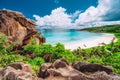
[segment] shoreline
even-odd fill
[[[68,49],[72,50],[76,49],[80,47],[81,49],[92,48],[90,47],[100,46],[104,46],[106,44],[110,44],[111,43],[113,39],[115,39],[114,42],[118,41],[117,40],[117,39],[114,34],[106,33],[102,33],[103,35],[99,37],[91,38],[89,40],[81,41],[82,42],[79,41],[68,44],[64,44],[66,49]]]

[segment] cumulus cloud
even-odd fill
[[[36,19],[36,23],[40,26],[42,26],[56,28],[56,27],[63,28],[77,27],[80,28],[94,26],[108,25],[111,24],[120,24],[120,8],[119,3],[120,5],[120,0],[98,0],[98,5],[96,7],[92,6],[91,6],[83,12],[81,14],[81,11],[77,11],[71,14],[68,14],[65,8],[60,7],[56,9],[52,10],[51,14],[49,15],[47,15],[43,17],[37,16],[39,15],[34,15],[35,19]],[[59,0],[55,0],[57,1]]]
[[[80,13],[81,13],[81,11],[77,11],[79,10],[75,11],[72,15],[71,13],[71,18],[73,22],[78,18]]]
[[[100,5],[105,4],[103,5],[106,9],[107,7],[107,10],[105,14],[105,15],[102,16],[103,20],[111,21],[120,20],[120,0],[107,0],[106,3],[106,5],[104,1],[102,2],[101,0],[98,2],[102,4]]]
[[[76,25],[86,24],[101,21],[99,22],[103,21],[107,21],[120,20],[120,14],[119,16],[120,12],[120,8],[119,3],[120,5],[120,0],[98,0],[98,6],[97,7],[91,6],[84,12],[79,15],[79,17],[75,22]]]
[[[33,15],[33,18],[34,16],[37,21],[36,23],[40,26],[47,26],[55,28],[56,27],[62,27],[60,28],[64,27],[62,28],[67,27],[72,25],[72,21],[70,17],[72,16],[66,13],[66,9],[61,7],[58,8],[53,10],[52,11],[50,15],[47,15],[43,17],[41,17],[37,15]]]

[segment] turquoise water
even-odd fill
[[[55,45],[57,43],[68,44],[73,42],[84,41],[88,41],[93,39],[91,38],[96,38],[100,36],[102,36],[102,34],[100,33],[93,33],[80,31],[74,30],[64,30],[56,29],[58,30],[54,29],[56,30],[52,29],[46,29],[42,30],[38,30],[43,33],[42,34],[45,38],[46,36],[46,43],[52,44]]]

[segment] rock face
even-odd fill
[[[0,80],[41,80],[43,79],[38,79],[38,78],[33,76],[33,72],[29,65],[21,63],[15,63],[8,65],[8,66],[0,71]]]
[[[43,78],[45,80],[120,80],[120,76],[119,78],[117,75],[115,75],[111,67],[108,67],[97,64],[86,63],[80,62],[74,62],[72,65],[68,64],[69,63],[65,60],[63,59],[59,60],[58,60],[53,63],[54,64],[50,63],[47,63],[42,65],[38,73],[38,77],[41,78]]]
[[[99,64],[86,63],[84,62],[85,63],[81,62],[73,62],[72,65],[72,67],[79,71],[83,73],[88,73],[86,72],[93,73],[100,71],[103,71],[107,73],[108,74],[114,73],[113,72],[112,67],[103,66]]]
[[[29,43],[30,43],[30,39],[31,37],[39,44],[43,43],[45,42],[45,38],[41,36],[37,36],[36,33],[37,35],[37,31],[35,27],[36,26],[35,22],[34,22],[30,20],[25,18],[21,13],[8,10],[1,10],[0,13],[0,32],[1,32],[7,35],[8,37],[8,41],[9,43],[14,42],[15,42],[19,45],[22,46],[20,45],[25,45]]]
[[[41,66],[37,74],[37,77],[34,76],[34,73],[28,64],[20,63],[14,63],[10,64],[6,67],[5,68],[0,70],[0,80],[120,80],[120,77],[115,74],[114,73],[111,67],[108,67],[97,64],[86,63],[82,62],[75,62],[71,64],[69,64],[65,59],[62,59],[58,60],[53,63],[46,63]]]

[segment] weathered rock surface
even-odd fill
[[[21,63],[14,63],[7,66],[7,67],[1,70],[0,71],[0,80],[1,80],[43,80],[39,78],[39,79],[38,78],[33,76],[33,72],[29,65]]]
[[[47,63],[42,65],[38,73],[38,77],[41,78],[43,78],[45,80],[120,80],[120,76],[119,78],[117,75],[115,75],[111,67],[108,67],[97,64],[86,63],[80,62],[74,62],[72,65],[68,64],[69,63],[65,60],[63,59],[59,60],[58,60],[53,63],[54,64],[50,63]]]
[[[0,13],[0,32],[1,32],[7,35],[8,37],[8,41],[9,43],[14,42],[15,42],[19,45],[21,45],[19,46],[25,45],[29,43],[30,43],[30,39],[31,37],[39,44],[43,43],[45,42],[45,38],[41,36],[37,36],[36,33],[37,35],[37,31],[35,27],[36,26],[35,22],[34,22],[30,20],[25,18],[20,12],[16,12],[8,10],[1,10]]]
[[[111,67],[108,67],[97,64],[86,63],[80,62],[75,62],[71,64],[69,64],[65,59],[62,59],[58,60],[53,63],[46,63],[41,66],[37,74],[37,77],[34,76],[34,73],[28,64],[20,63],[14,63],[10,64],[6,67],[5,68],[0,70],[0,80],[120,80],[120,77],[115,74],[114,73]]]
[[[100,71],[103,71],[107,73],[108,74],[114,73],[113,72],[113,71],[112,67],[104,66],[103,66],[99,64],[95,64],[83,62],[73,62],[72,65],[72,67],[79,71],[83,73],[88,73],[86,72],[93,73]]]

